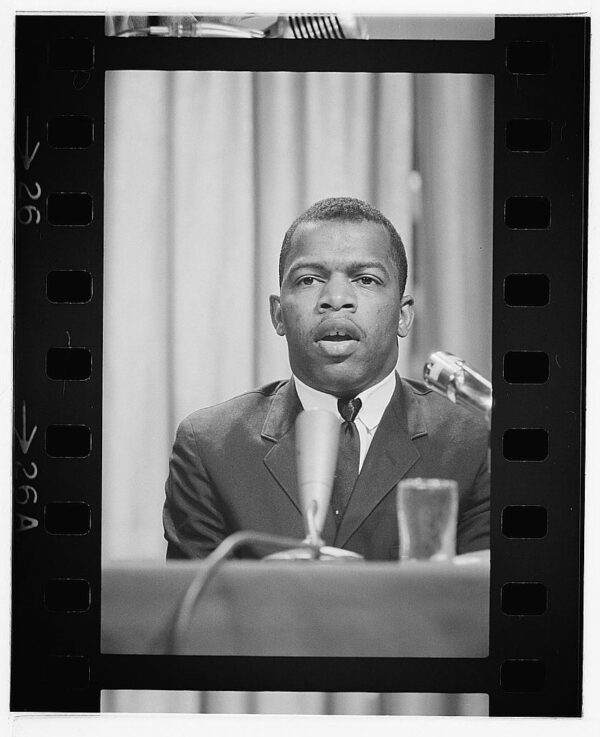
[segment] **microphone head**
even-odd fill
[[[296,454],[299,495],[308,538],[315,544],[319,542],[314,537],[320,538],[330,501],[338,456],[340,429],[340,422],[337,416],[325,410],[314,409],[301,412],[296,421]]]
[[[454,355],[443,351],[436,351],[431,354],[423,369],[423,377],[426,384],[439,393],[445,396],[454,403],[460,404],[485,415],[489,418],[492,406],[492,384],[468,364],[465,360]]]
[[[423,369],[423,377],[426,384],[440,393],[446,396],[454,402],[456,401],[453,384],[454,378],[461,370],[461,359],[454,355],[443,351],[438,351],[431,353]]]

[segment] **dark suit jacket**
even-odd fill
[[[197,411],[180,423],[171,457],[163,516],[168,558],[204,557],[231,533],[242,529],[303,538],[304,532],[296,478],[294,421],[302,408],[292,381],[273,383],[210,408]],[[395,486],[404,477],[431,477],[455,479],[459,487],[457,549],[459,554],[489,547],[489,475],[487,465],[488,430],[482,420],[417,382],[397,378],[396,389],[378,427],[338,531],[329,511],[323,534],[326,544],[353,550],[372,560],[398,559],[398,531]],[[273,550],[255,550],[246,554],[263,555]]]

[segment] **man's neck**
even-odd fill
[[[299,385],[309,393],[314,393],[318,395],[333,397],[337,400],[338,398],[347,399],[351,399],[358,397],[364,400],[388,384],[395,384],[395,376],[396,372],[394,368],[388,375],[376,383],[359,392],[349,393],[346,391],[338,393],[326,390],[316,388],[307,384],[301,380],[294,374],[292,375],[297,387]]]

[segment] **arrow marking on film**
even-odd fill
[[[22,433],[21,435],[15,427],[15,433],[17,436],[22,453],[25,455],[28,451],[34,436],[37,430],[37,426],[34,426],[29,437],[27,436],[26,421],[26,404],[23,400],[22,409]]]
[[[19,146],[18,148],[25,170],[28,171],[33,160],[40,146],[40,141],[36,142],[35,146],[31,155],[29,152],[29,116],[26,116],[26,123],[25,146],[25,152],[23,152]]]

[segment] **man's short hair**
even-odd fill
[[[405,248],[400,236],[394,226],[379,210],[367,203],[356,198],[346,197],[334,197],[321,200],[311,206],[295,220],[286,232],[282,245],[279,262],[279,282],[281,286],[286,263],[292,246],[293,236],[298,226],[303,223],[324,221],[359,222],[366,221],[376,223],[384,226],[390,237],[391,256],[398,273],[401,297],[404,293],[407,276],[407,261]]]

